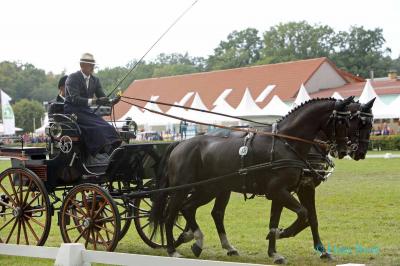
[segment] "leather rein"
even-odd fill
[[[302,142],[313,145],[317,145],[325,149],[332,146],[332,144],[328,144],[328,142],[317,140],[309,140],[297,137],[279,133],[260,131],[256,129],[246,128],[238,128],[208,123],[192,120],[164,113],[144,107],[140,105],[130,102],[121,99],[122,102],[129,104],[148,111],[153,113],[183,121],[187,121],[191,123],[214,127],[234,131],[236,131],[268,136],[279,137],[300,142]],[[173,106],[188,109],[226,116],[226,117],[237,118],[237,117],[232,116],[194,108],[186,107],[160,102],[140,99],[131,97],[121,96],[121,98],[125,98],[133,100],[138,100],[157,104]],[[346,111],[342,112],[334,110],[330,118],[327,123],[329,123],[331,119],[343,118],[347,118],[351,115],[350,111]],[[256,121],[248,120],[247,121],[255,122]],[[268,123],[263,125],[269,125]],[[335,137],[335,131],[334,134]]]

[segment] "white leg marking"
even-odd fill
[[[233,251],[237,251],[229,242],[225,233],[221,233],[220,235],[219,233],[219,236],[222,248],[227,250],[228,252]]]
[[[194,239],[194,234],[192,230],[190,228],[187,232],[183,232],[183,235],[184,243],[186,243]]]
[[[204,235],[203,234],[199,228],[194,232],[194,238],[196,241],[196,243],[199,248],[203,248]]]

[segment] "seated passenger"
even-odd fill
[[[66,75],[62,77],[61,77],[58,83],[58,87],[59,93],[56,98],[50,101],[49,102],[49,109],[48,114],[51,115],[58,112],[56,105],[52,103],[64,103],[65,99],[65,84],[68,76]]]
[[[66,81],[65,101],[64,112],[67,114],[75,114],[77,117],[77,122],[81,129],[82,133],[82,140],[86,146],[87,150],[89,154],[87,164],[106,162],[107,154],[111,154],[112,151],[121,144],[121,140],[116,130],[104,120],[98,116],[91,110],[90,106],[95,105],[105,105],[109,106],[116,103],[119,99],[113,102],[105,94],[98,78],[92,75],[94,69],[95,61],[92,54],[84,53],[80,60],[80,66],[81,70],[69,75]]]

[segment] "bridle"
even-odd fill
[[[361,131],[364,130],[368,130],[370,134],[373,122],[373,114],[368,112],[363,112],[362,110],[363,108],[361,104],[360,106],[360,110],[359,110],[350,116],[350,120],[354,119],[358,119],[358,125],[352,133],[355,132],[351,136],[348,147],[350,152],[354,152],[358,150],[360,142],[361,143],[369,143],[369,138],[361,138]]]
[[[328,134],[328,140],[327,142],[329,151],[337,156],[338,152],[338,148],[341,142],[347,144],[348,140],[348,129],[350,126],[350,122],[349,122],[351,114],[351,112],[349,111],[340,111],[336,110],[336,106],[338,102],[335,103],[335,108],[329,118],[326,125],[326,128],[328,128],[330,123],[332,123],[332,130],[330,136]],[[345,131],[343,135],[345,137],[337,137],[338,134],[340,136],[338,127],[342,128]]]

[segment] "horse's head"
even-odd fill
[[[325,127],[324,131],[327,137],[330,148],[330,152],[334,157],[343,158],[347,153],[348,137],[349,121],[351,112],[347,109],[349,104],[353,103],[354,95],[344,100],[337,100],[335,103],[334,109]]]
[[[349,139],[349,149],[348,154],[355,160],[365,159],[368,147],[370,135],[372,130],[373,120],[372,107],[374,103],[375,98],[365,104],[355,103],[349,106],[350,110],[352,114],[350,118]]]

